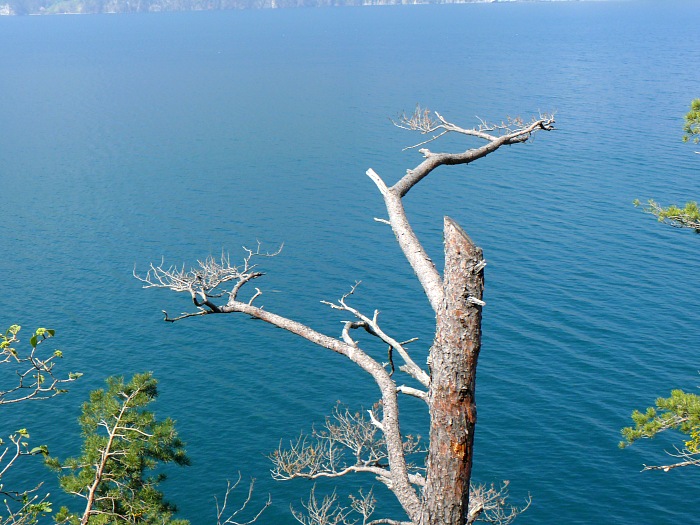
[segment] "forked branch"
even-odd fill
[[[389,346],[389,355],[391,356],[395,350],[401,357],[405,364],[400,367],[401,370],[420,382],[423,386],[428,387],[430,383],[430,376],[416,364],[410,356],[405,346],[406,342],[400,342],[383,331],[379,325],[378,321],[379,311],[375,310],[371,318],[363,314],[359,310],[347,304],[347,300],[355,291],[361,282],[357,281],[350,291],[342,296],[337,303],[332,303],[328,301],[320,301],[334,309],[344,311],[351,313],[359,322],[354,323],[348,328],[362,328],[368,333],[380,339]],[[417,339],[411,339],[410,343]]]
[[[272,501],[269,495],[265,504],[253,515],[248,519],[239,517],[239,515],[248,514],[246,511],[253,497],[255,479],[251,479],[248,488],[247,494],[245,498],[238,508],[234,510],[230,510],[229,505],[231,496],[236,490],[241,483],[242,477],[239,472],[238,479],[233,483],[227,480],[227,487],[223,498],[221,502],[215,497],[217,516],[217,525],[251,525],[256,522],[265,510],[271,505]],[[237,521],[242,519],[245,521]]]
[[[508,502],[509,495],[508,491],[509,481],[505,481],[499,486],[492,484],[490,486],[484,485],[476,485],[472,484],[470,489],[469,506],[467,521],[467,525],[471,524],[477,521],[498,525],[508,525],[514,521],[519,515],[529,508],[531,501],[529,495],[523,506],[517,506],[513,505]]]
[[[527,142],[538,130],[549,131],[554,130],[554,115],[543,114],[526,122],[519,118],[509,118],[499,124],[490,124],[480,118],[480,124],[472,128],[464,128],[448,121],[436,111],[432,117],[430,111],[418,106],[412,116],[402,115],[394,124],[401,128],[426,134],[435,133],[433,137],[411,147],[417,147],[436,140],[449,133],[454,133],[483,140],[486,144],[457,153],[434,153],[424,148],[419,151],[425,159],[415,168],[407,170],[406,174],[390,188],[373,169],[369,169],[366,173],[378,188],[384,199],[389,218],[389,223],[406,258],[411,265],[424,290],[433,309],[436,313],[443,299],[441,276],[415,234],[406,216],[402,201],[403,197],[417,184],[434,170],[443,165],[455,165],[468,164],[498,150],[501,146]]]
[[[215,313],[224,313],[221,304],[216,304],[214,300],[223,297],[227,298],[226,305],[234,303],[238,300],[238,293],[245,284],[264,275],[264,273],[257,270],[257,264],[253,261],[259,257],[275,257],[281,253],[282,245],[274,252],[263,252],[259,241],[255,250],[243,247],[246,254],[241,264],[231,264],[230,255],[222,254],[218,260],[211,256],[198,261],[198,267],[187,269],[175,266],[165,266],[164,260],[157,266],[151,263],[146,275],[137,274],[134,268],[133,276],[143,283],[145,288],[165,288],[177,292],[188,292],[197,311],[170,317],[167,312],[163,311],[166,321],[173,322],[190,317]],[[246,303],[250,305],[262,293],[257,287],[255,293]]]
[[[363,411],[354,412],[338,404],[320,428],[314,428],[309,435],[302,434],[286,446],[281,445],[269,456],[274,465],[271,471],[273,478],[280,480],[299,478],[314,479],[340,477],[352,472],[364,472],[372,474],[388,486],[392,485],[391,467],[388,461],[389,453],[382,425],[373,414],[381,409],[379,403],[369,411],[370,417]],[[409,435],[403,439],[402,449],[406,457],[416,454],[423,454],[426,450],[420,438]],[[416,469],[409,471],[409,480],[416,485],[422,485],[424,480]]]
[[[221,283],[236,282],[231,289],[240,290],[239,283],[245,284],[247,277],[259,272],[250,270],[250,266],[242,265],[247,271],[236,271],[227,259],[221,264],[200,264],[200,269],[187,271],[160,266],[153,268],[144,276],[137,276],[146,288],[167,288],[174,291],[190,293],[199,312],[186,313],[174,318],[166,316],[166,320],[173,321],[196,315],[242,313],[264,321],[295,334],[315,344],[345,356],[373,377],[380,390],[383,407],[382,429],[387,442],[386,459],[389,466],[388,475],[381,471],[374,474],[389,476],[392,490],[410,517],[417,517],[420,506],[419,496],[410,479],[401,435],[396,384],[382,365],[366,353],[349,335],[350,329],[347,322],[340,339],[330,337],[294,320],[270,312],[254,305],[249,301],[240,301],[234,293],[228,293],[228,300],[222,304],[215,304],[213,297],[224,295],[227,289]],[[223,266],[225,275],[238,275],[226,281],[206,278],[206,274],[198,278],[198,272],[212,267],[212,272]],[[326,476],[339,474],[327,469],[322,469]],[[205,289],[200,286],[205,282],[215,283]],[[381,467],[365,466],[365,469]]]

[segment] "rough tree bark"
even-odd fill
[[[340,337],[331,337],[298,322],[253,305],[262,292],[258,287],[246,301],[238,296],[245,284],[262,276],[254,261],[257,257],[276,255],[248,249],[242,264],[232,265],[226,256],[219,261],[210,257],[191,270],[152,264],[145,276],[134,275],[147,287],[164,288],[188,294],[198,310],[171,317],[164,311],[166,321],[172,322],[198,315],[243,313],[262,320],[344,356],[370,375],[380,391],[380,418],[370,409],[368,421],[360,414],[336,413],[335,420],[326,422],[327,431],[310,433],[271,455],[275,479],[340,477],[350,473],[369,473],[387,486],[401,505],[409,521],[389,518],[370,519],[374,506],[373,496],[366,494],[352,498],[351,507],[333,506],[335,495],[318,503],[312,491],[305,518],[295,512],[294,517],[303,524],[336,525],[356,522],[347,516],[353,509],[365,525],[463,525],[478,520],[507,525],[521,510],[504,503],[507,482],[500,488],[470,485],[472,453],[476,416],[475,389],[477,361],[481,343],[481,321],[484,263],[481,251],[452,219],[445,218],[445,276],[441,276],[411,227],[401,200],[413,187],[441,165],[466,165],[505,146],[526,142],[537,130],[554,130],[554,117],[545,114],[526,123],[516,118],[494,125],[482,121],[474,128],[462,128],[444,119],[440,114],[420,109],[394,123],[399,127],[427,134],[430,138],[410,148],[418,148],[451,132],[483,141],[487,144],[458,153],[433,153],[425,147],[419,150],[425,159],[390,188],[372,168],[366,172],[383,197],[389,219],[374,219],[390,225],[404,254],[413,269],[436,316],[436,334],[429,358],[429,373],[412,360],[408,346],[414,339],[402,342],[383,331],[378,320],[378,309],[369,317],[348,304],[355,287],[335,303],[325,302],[329,307],[351,314],[355,320],[345,322]],[[426,469],[414,465],[415,456],[423,451],[417,441],[401,433],[398,394],[414,396],[427,402],[431,424]],[[361,347],[360,341],[353,338],[354,333],[375,337],[390,347],[390,363],[383,363]],[[418,388],[397,383],[392,354],[404,363],[397,368],[417,383]],[[345,448],[354,462],[346,463],[339,449]]]
[[[443,290],[444,298],[438,309],[436,335],[429,359],[431,382],[429,393],[430,431],[430,443],[421,517],[421,525],[455,524],[463,522],[469,507],[469,493],[476,412],[475,394],[477,361],[481,345],[482,298],[484,285],[484,262],[481,248],[476,247],[461,227],[447,216],[444,222],[445,261]]]

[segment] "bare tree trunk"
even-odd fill
[[[444,223],[445,264],[443,284],[444,298],[438,309],[436,335],[430,355],[431,379],[429,398],[431,421],[429,450],[421,525],[460,525],[466,522],[468,508],[474,432],[476,421],[475,386],[477,361],[481,342],[482,297],[484,283],[482,250],[474,245],[462,228],[447,216]]]
[[[191,317],[214,314],[244,313],[296,334],[311,342],[345,356],[373,377],[381,391],[383,421],[377,421],[370,410],[370,422],[380,430],[385,443],[377,449],[377,442],[367,449],[374,453],[362,460],[359,455],[367,446],[364,441],[358,451],[343,441],[323,435],[323,443],[315,444],[302,435],[297,442],[275,452],[273,475],[278,479],[338,477],[353,472],[372,473],[391,490],[398,499],[410,521],[402,522],[387,518],[371,520],[373,524],[427,525],[465,525],[480,517],[492,523],[509,523],[523,510],[505,504],[507,481],[500,489],[479,487],[469,509],[473,440],[476,421],[475,388],[476,369],[481,340],[481,323],[484,264],[481,251],[454,221],[446,217],[444,222],[445,268],[442,278],[407,219],[402,199],[419,182],[440,166],[467,165],[505,146],[527,142],[537,130],[555,130],[552,115],[541,115],[527,124],[519,118],[509,118],[499,124],[489,124],[482,120],[478,126],[468,129],[454,125],[438,114],[417,107],[413,115],[403,115],[395,124],[401,128],[420,132],[430,138],[407,149],[422,147],[450,132],[487,141],[485,145],[458,153],[434,153],[424,147],[418,150],[425,159],[390,188],[372,168],[366,171],[384,198],[388,217],[374,219],[390,225],[404,254],[414,271],[436,315],[436,333],[429,360],[429,375],[412,358],[407,345],[413,338],[402,343],[382,330],[378,322],[379,309],[368,317],[346,303],[346,299],[354,293],[356,285],[336,303],[324,302],[332,308],[351,313],[356,320],[345,322],[341,338],[330,337],[302,324],[252,305],[263,292],[257,288],[248,301],[239,299],[239,292],[246,283],[263,276],[252,259],[277,255],[245,248],[247,255],[241,265],[231,265],[227,255],[220,262],[209,257],[193,269],[151,264],[145,276],[133,275],[148,288],[166,288],[189,295],[197,310],[171,317],[164,311],[166,321],[173,322]],[[398,393],[414,396],[428,402],[431,421],[429,448],[425,478],[418,466],[407,461],[407,456],[417,452],[411,441],[402,437],[397,398]],[[399,368],[424,388],[400,385],[382,364],[365,352],[351,334],[362,330],[383,342],[404,361]],[[330,524],[353,523],[345,508],[334,504],[334,499],[317,502],[312,495],[306,510],[313,514],[320,504],[328,514],[308,518],[304,523]],[[350,448],[357,461],[354,465],[343,461],[335,446]],[[387,451],[377,455],[373,452],[384,447]],[[224,305],[216,299],[226,297]],[[369,516],[363,513],[363,524]]]

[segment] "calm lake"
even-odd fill
[[[700,158],[681,140],[683,117],[698,88],[700,3],[688,1],[519,3],[58,17],[0,17],[0,243],[0,325],[21,324],[25,335],[39,325],[58,330],[49,347],[64,350],[63,369],[85,372],[64,397],[3,412],[2,436],[24,425],[59,458],[78,453],[80,403],[110,375],[152,370],[160,381],[157,415],[176,419],[193,463],[186,470],[171,468],[163,490],[193,525],[215,524],[214,496],[222,494],[228,479],[255,477],[258,503],[271,494],[273,503],[261,523],[292,525],[289,508],[309,493],[310,482],[272,482],[266,454],[328,414],[339,399],[353,408],[370,407],[379,395],[371,380],[342,358],[243,316],[212,316],[165,324],[160,310],[178,313],[190,307],[187,297],[142,288],[131,275],[162,259],[178,265],[226,251],[235,259],[258,240],[271,249],[284,242],[282,255],[264,262],[265,278],[258,282],[265,307],[338,337],[344,319],[319,302],[338,298],[361,279],[353,304],[366,311],[381,310],[385,329],[399,339],[420,338],[413,346],[417,361],[423,363],[433,335],[434,315],[386,226],[372,219],[385,216],[382,200],[364,171],[371,166],[390,183],[422,160],[416,150],[401,150],[423,138],[393,127],[389,119],[419,103],[462,125],[555,111],[558,131],[538,134],[531,143],[510,147],[465,168],[440,168],[406,197],[408,214],[432,258],[440,262],[442,217],[453,216],[483,249],[487,260],[483,344],[478,377],[478,422],[473,480],[489,483],[509,480],[514,503],[532,496],[532,506],[517,524],[697,524],[699,471],[640,472],[643,463],[663,462],[677,435],[619,450],[619,433],[634,408],[644,408],[674,388],[695,389],[699,383],[700,236],[661,225],[631,205],[635,198],[681,203],[700,197]],[[52,475],[35,462],[20,472],[26,481],[43,479],[57,504],[81,505],[60,493]],[[338,483],[339,495],[373,483],[386,514],[401,518],[391,497],[372,477]],[[402,407],[408,430],[426,434],[426,418],[419,403],[408,399]],[[479,143],[449,140],[432,150],[464,149]],[[322,481],[316,491],[329,493],[336,484]]]

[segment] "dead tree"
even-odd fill
[[[372,377],[381,394],[379,406],[364,416],[338,412],[325,429],[283,447],[272,455],[276,479],[338,477],[354,472],[367,472],[385,484],[398,500],[407,517],[400,519],[370,519],[374,508],[372,493],[352,498],[350,508],[337,505],[335,493],[319,502],[312,493],[303,513],[294,513],[299,522],[319,525],[355,522],[347,516],[354,510],[363,524],[426,525],[461,525],[478,519],[495,523],[510,523],[519,510],[503,503],[504,488],[472,487],[473,501],[469,501],[473,443],[476,420],[475,385],[477,360],[480,351],[484,259],[481,251],[455,221],[444,217],[445,267],[442,277],[416,236],[406,216],[402,200],[413,187],[440,166],[468,164],[505,146],[526,142],[537,130],[554,130],[554,117],[544,114],[526,123],[517,118],[493,125],[484,122],[467,130],[447,121],[441,115],[418,108],[411,116],[403,115],[395,123],[398,127],[424,133],[428,139],[410,148],[418,148],[425,159],[391,187],[371,168],[366,172],[383,196],[389,219],[375,219],[390,225],[402,250],[422,286],[436,316],[436,331],[426,371],[412,359],[407,343],[385,332],[379,323],[377,310],[367,316],[348,303],[354,288],[335,303],[324,303],[353,317],[345,323],[339,338],[326,335],[298,322],[254,305],[262,291],[258,288],[245,299],[240,297],[243,286],[263,275],[256,265],[257,257],[277,255],[249,248],[241,264],[232,264],[227,256],[200,261],[198,268],[188,269],[152,264],[146,275],[135,275],[148,288],[165,288],[189,294],[196,310],[172,317],[164,311],[166,321],[173,322],[190,317],[217,314],[243,313],[293,333],[317,345],[344,356]],[[412,438],[401,435],[398,394],[420,397],[427,405],[430,417],[430,432],[427,454]],[[421,386],[417,388],[396,383],[393,360],[382,364],[363,349],[353,335],[361,330],[385,343],[402,362],[398,369]],[[457,153],[434,153],[423,146],[450,132],[483,141],[483,145]],[[423,460],[416,466],[410,459],[423,453]]]

